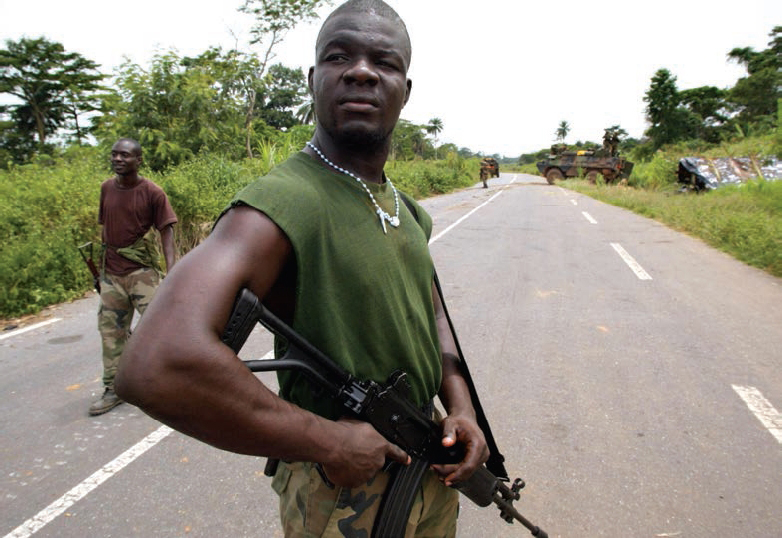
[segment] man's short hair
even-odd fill
[[[132,145],[137,156],[142,156],[142,149],[140,144],[137,140],[130,138],[124,137],[119,139],[114,143],[124,142],[128,142]]]
[[[406,25],[400,16],[392,7],[382,0],[347,0],[328,15],[323,24],[317,38],[316,43],[320,42],[322,30],[331,19],[338,15],[350,13],[371,13],[383,18],[385,18],[399,25],[403,32],[405,40],[405,45],[404,56],[409,67],[411,56],[411,44],[409,35]]]

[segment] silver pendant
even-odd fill
[[[400,221],[397,215],[389,219],[389,223],[394,227],[398,227],[400,225]]]

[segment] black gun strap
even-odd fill
[[[451,333],[459,356],[461,372],[468,386],[472,402],[476,415],[477,422],[484,434],[490,453],[486,466],[494,475],[503,480],[509,480],[504,464],[505,459],[498,449],[489,424],[479,399],[478,394],[459,343],[455,329],[447,308],[439,279],[435,269],[434,274],[434,280]],[[405,194],[399,193],[405,204],[419,224],[417,211]]]

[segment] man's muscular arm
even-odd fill
[[[282,400],[249,371],[230,348],[221,342],[220,337],[238,291],[245,286],[262,298],[272,289],[293,251],[286,236],[268,217],[251,208],[239,207],[229,211],[203,243],[181,259],[163,281],[125,348],[115,383],[118,395],[173,428],[222,449],[239,453],[327,464],[341,485],[353,486],[367,481],[382,467],[387,457],[404,462],[408,457],[402,450],[386,441],[369,425],[329,421]]]
[[[442,358],[442,381],[440,390],[438,395],[448,414],[443,423],[443,437],[442,442],[444,446],[451,446],[457,442],[464,444],[466,451],[465,459],[459,464],[453,465],[437,465],[433,466],[445,484],[450,485],[467,479],[489,458],[489,451],[482,431],[478,425],[468,386],[460,370],[458,352],[437,287],[433,286],[433,297]]]

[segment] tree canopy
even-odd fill
[[[12,149],[17,161],[29,155],[35,149],[45,152],[48,140],[70,121],[78,144],[84,136],[78,118],[85,113],[96,109],[100,98],[100,82],[106,77],[98,71],[99,65],[74,52],[66,52],[62,45],[42,37],[33,39],[24,37],[16,41],[7,40],[5,49],[0,50],[0,93],[9,94],[17,98],[21,103],[3,107],[1,111],[6,118],[3,124],[4,130],[13,129],[13,133],[3,133],[2,138],[5,150]]]

